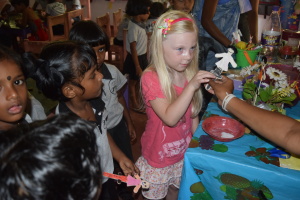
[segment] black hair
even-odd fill
[[[165,8],[163,4],[160,2],[153,2],[150,8],[150,14],[149,19],[155,19],[157,18],[165,12]]]
[[[8,144],[5,146],[1,145],[0,164],[0,199],[15,199],[22,200],[37,199],[52,200],[56,199],[65,200],[83,200],[93,200],[101,184],[101,175],[100,162],[94,129],[95,127],[88,122],[80,118],[74,114],[67,113],[56,116],[45,121],[32,123],[27,129],[18,128],[9,130],[0,134],[0,138],[8,137],[13,133],[20,136],[9,139],[11,140],[3,140]]]
[[[10,2],[12,6],[17,5],[19,5],[24,4],[27,8],[29,5],[29,0],[10,0]]]
[[[31,72],[30,77],[36,80],[36,84],[39,90],[41,90],[45,96],[51,99],[61,101],[65,101],[70,100],[62,94],[62,87],[65,83],[69,83],[74,85],[82,89],[84,94],[85,89],[77,82],[78,78],[82,78],[87,71],[97,64],[97,60],[96,55],[93,49],[89,45],[72,41],[61,41],[59,42],[54,42],[47,45],[43,48],[39,59],[35,59],[32,54],[26,53],[23,55],[25,67]]]
[[[53,3],[57,0],[47,0],[47,2],[46,0],[47,4]]]
[[[26,77],[28,73],[27,72],[23,66],[22,58],[21,58],[20,54],[17,53],[11,49],[5,46],[1,45],[0,46],[0,62],[6,60],[12,61],[13,62],[18,66],[19,66],[23,73],[25,77]]]
[[[148,8],[150,7],[152,3],[151,0],[128,0],[128,1],[126,5],[125,13],[130,16],[135,16],[149,13],[149,12]]]
[[[110,41],[104,30],[96,23],[94,21],[88,20],[90,21],[80,21],[73,25],[70,31],[69,35],[69,39],[73,41],[81,42],[82,43],[86,43],[92,47],[95,47],[101,45],[105,45],[106,52],[107,50],[108,52],[110,45]]]

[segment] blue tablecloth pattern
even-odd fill
[[[251,132],[236,140],[229,142],[221,142],[213,140],[211,149],[207,150],[199,147],[199,138],[209,137],[202,129],[202,120],[186,153],[184,159],[184,164],[181,183],[178,200],[219,200],[223,199],[242,200],[256,200],[263,199],[286,200],[293,200],[300,199],[300,171],[275,166],[279,164],[278,158],[270,157],[267,150],[275,147],[271,143]],[[205,117],[215,115],[233,117],[223,112],[217,103],[211,102],[208,107]],[[296,119],[300,119],[300,102],[295,106],[286,110],[287,115]],[[241,95],[238,91],[237,96]]]

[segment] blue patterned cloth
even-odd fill
[[[234,199],[271,199],[276,200],[299,199],[300,171],[276,166],[272,163],[276,158],[267,155],[266,151],[275,147],[263,138],[257,136],[251,132],[238,139],[228,142],[221,142],[213,140],[213,148],[208,150],[203,148],[196,144],[201,136],[207,136],[202,127],[203,120],[202,120],[193,136],[194,145],[189,147],[185,154],[179,194],[178,199],[181,200],[185,199],[198,200],[202,199],[209,200]],[[211,102],[208,106],[206,117],[213,115],[232,117],[228,113],[224,113],[217,103]],[[300,119],[300,101],[296,106],[287,109],[287,115],[296,119]],[[240,97],[242,92],[235,90],[234,94]]]

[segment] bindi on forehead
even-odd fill
[[[11,76],[7,76],[7,80],[10,81],[11,80]]]

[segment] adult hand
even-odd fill
[[[227,77],[223,75],[221,80],[210,80],[209,83],[212,88],[213,89],[215,94],[219,100],[219,104],[222,103],[223,99],[225,98],[227,94],[232,94],[233,92],[234,87],[233,85],[233,81]]]

